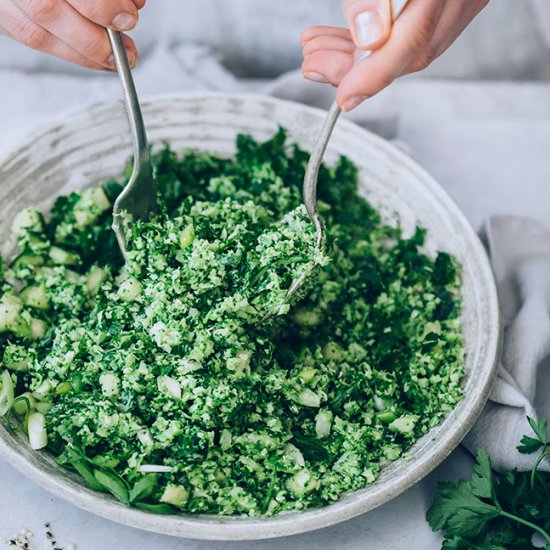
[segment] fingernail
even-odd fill
[[[131,29],[136,25],[137,19],[135,15],[131,13],[127,12],[122,12],[115,16],[112,22],[112,26],[117,29],[122,31],[126,31]]]
[[[355,31],[357,39],[362,47],[366,47],[380,40],[383,32],[382,22],[378,14],[373,11],[366,11],[357,15],[355,19]]]
[[[349,99],[344,102],[343,107],[343,111],[347,112],[351,111],[368,98],[368,96],[364,95],[360,96],[356,96]]]
[[[131,68],[135,68],[137,64],[137,57],[136,53],[130,50],[126,50],[128,62]],[[110,55],[106,62],[109,67],[113,69],[116,69],[116,65],[114,57],[114,55]]]
[[[327,83],[329,82],[324,76],[319,73],[312,71],[307,71],[303,73],[303,76],[308,79],[318,83]]]
[[[127,49],[127,55],[129,64],[131,68],[135,68],[135,67],[137,63],[137,55],[132,51],[128,51]]]

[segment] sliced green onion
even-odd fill
[[[186,488],[182,486],[172,485],[168,485],[165,489],[159,501],[166,504],[170,504],[180,508],[185,505],[189,497],[189,492]]]
[[[21,293],[21,298],[26,305],[33,308],[41,310],[48,310],[48,301],[46,293],[46,287],[45,283],[43,283],[39,285],[32,285],[25,288]]]
[[[15,413],[21,416],[29,414],[32,409],[35,402],[30,393],[26,392],[16,398],[13,403],[13,409]]]
[[[141,283],[137,279],[133,277],[129,277],[121,284],[116,294],[120,297],[120,299],[127,302],[134,301],[141,295],[142,291],[142,287]]]
[[[45,418],[43,414],[38,412],[30,414],[28,418],[28,434],[30,446],[33,450],[38,450],[46,447],[48,440],[45,424]]]
[[[182,392],[181,387],[178,381],[171,377],[166,375],[157,377],[157,383],[159,390],[177,399],[181,399]]]
[[[44,337],[48,327],[45,321],[38,319],[33,318],[31,322],[31,337],[35,340],[40,339]]]
[[[318,413],[315,418],[316,422],[316,427],[315,425],[316,433],[318,438],[324,438],[329,436],[331,432],[332,416],[331,411],[323,410]]]
[[[90,270],[87,276],[86,283],[86,288],[90,294],[95,294],[107,276],[107,272],[99,266],[93,266]]]
[[[319,395],[318,395],[310,389],[306,388],[307,389],[302,390],[298,396],[297,401],[301,404],[305,406],[312,407],[319,407],[321,402]]]
[[[13,382],[11,376],[7,370],[4,370],[0,376],[0,417],[5,415],[11,410],[14,400],[14,389]]]
[[[159,465],[146,464],[138,467],[137,471],[141,473],[169,473],[173,471],[173,468],[169,466]]]

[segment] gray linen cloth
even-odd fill
[[[465,444],[472,452],[482,447],[492,455],[494,467],[499,470],[515,467],[521,470],[532,467],[533,457],[518,454],[515,450],[523,434],[530,431],[526,423],[526,415],[537,418],[537,409],[550,398],[550,372],[547,359],[550,353],[550,232],[542,223],[528,218],[509,216],[494,216],[487,222],[484,232],[498,288],[504,324],[504,336],[500,368],[490,399],[477,423],[465,439]],[[541,467],[548,470],[548,461]]]

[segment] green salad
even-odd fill
[[[357,168],[345,157],[319,173],[319,208],[328,233],[323,251],[316,248],[316,233],[301,203],[301,185],[309,154],[290,144],[282,128],[266,143],[240,134],[234,159],[197,151],[174,152],[168,145],[154,155],[154,168],[159,185],[161,210],[154,218],[129,225],[129,255],[124,262],[111,229],[112,205],[122,186],[116,182],[60,197],[45,217],[34,208],[24,209],[14,220],[13,233],[19,252],[11,262],[0,264],[0,410],[9,428],[26,432],[32,449],[45,449],[95,490],[108,492],[124,503],[156,513],[184,512],[256,516],[325,505],[374,482],[383,464],[407,456],[407,449],[448,413],[462,397],[463,345],[460,321],[460,282],[457,262],[444,251],[432,257],[422,251],[425,231],[421,228],[406,238],[399,227],[388,225],[357,191]],[[298,295],[288,298],[287,289],[301,275],[307,281]]]

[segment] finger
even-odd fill
[[[302,64],[302,72],[305,78],[318,82],[328,82],[335,86],[339,84],[353,65],[354,61],[354,54],[335,50],[318,50],[306,56]]]
[[[146,4],[146,0],[133,0],[133,2],[138,10],[142,9],[145,5]]]
[[[404,70],[400,76],[420,71],[426,68],[430,63],[434,59],[440,56],[460,35],[468,25],[488,3],[488,0],[479,0],[476,2],[451,2],[447,3],[438,23],[429,46],[432,55],[416,56]]]
[[[33,22],[13,4],[9,3],[3,3],[0,7],[0,18],[2,25],[0,29],[0,33],[16,40],[24,44],[33,49],[47,53],[67,61],[84,67],[99,70],[107,70],[102,66],[92,62],[78,53],[44,29],[40,27]]]
[[[312,81],[319,83],[330,83],[337,86],[342,76],[342,70],[335,70],[334,67],[341,67],[344,69],[350,66],[348,59],[342,62],[341,58],[332,60],[333,51],[354,54],[356,48],[348,29],[335,27],[319,26],[307,28],[302,34],[301,41],[304,57],[303,72],[303,76]],[[310,57],[313,52],[324,52],[312,57]],[[324,75],[325,71],[329,74],[328,78]],[[311,67],[316,67],[317,69],[313,71]],[[329,59],[328,65],[325,59]]]
[[[93,62],[83,56],[52,35],[51,35],[51,42],[46,49],[42,50],[43,51],[58,58],[68,62],[74,64],[90,69],[102,71],[113,71],[111,69]]]
[[[57,0],[14,0],[23,13],[38,26],[48,31],[91,62],[113,70],[114,64],[111,47],[104,28],[85,18],[66,2]],[[127,49],[128,57],[131,67],[137,63],[137,50],[132,40],[126,37],[125,42]]]
[[[121,32],[121,34],[123,41],[129,60],[131,68],[135,68],[139,60],[139,53],[137,47],[135,43],[131,37]],[[112,51],[112,47],[110,45],[111,49]]]
[[[304,57],[318,50],[330,50],[341,51],[349,53],[353,53],[356,51],[356,47],[351,38],[346,39],[344,38],[327,35],[325,36],[319,36],[308,41],[303,47],[303,53]]]
[[[391,11],[390,0],[342,0],[343,9],[350,28],[353,39],[358,48],[365,50],[371,50],[380,47],[387,39],[390,33],[391,27]]]
[[[68,3],[79,13],[86,18],[102,26],[122,31],[128,31],[135,27],[138,21],[138,10],[135,4],[132,0],[67,0]]]
[[[306,29],[302,34],[300,40],[301,48],[309,41],[320,36],[329,36],[338,37],[346,39],[351,39],[351,34],[349,30],[344,28],[325,26],[313,26]]]
[[[433,43],[440,53],[444,52],[458,37],[467,26],[479,13],[488,4],[489,0],[479,0],[476,2],[469,1],[465,2],[448,2],[445,7],[433,36]]]
[[[365,99],[374,95],[383,89],[402,73],[411,62],[414,57],[433,57],[433,52],[430,45],[435,30],[445,4],[442,0],[416,0],[408,5],[398,20],[394,24],[390,37],[386,43],[367,58],[354,65],[343,79],[338,88],[336,97],[339,104],[346,112],[353,109]]]

